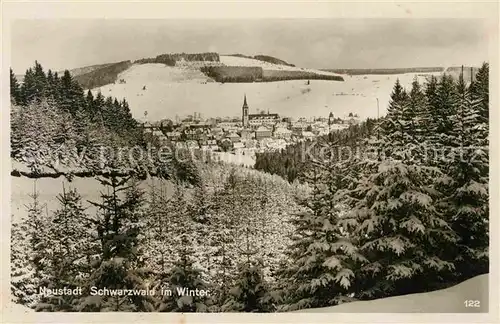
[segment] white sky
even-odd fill
[[[97,64],[155,56],[162,53],[216,51],[221,54],[240,53],[249,55],[264,54],[275,56],[301,67],[322,68],[383,68],[460,65],[478,65],[489,58],[486,30],[482,20],[462,19],[338,19],[188,20],[18,20],[12,26],[12,67],[16,74],[22,74],[37,59],[46,69],[61,70]]]

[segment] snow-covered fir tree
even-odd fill
[[[361,161],[364,169],[355,189],[350,192],[352,208],[348,215],[357,218],[359,225],[354,234],[362,252],[369,262],[358,270],[359,281],[356,296],[365,299],[376,298],[425,290],[432,286],[432,279],[444,274],[450,274],[454,269],[454,264],[445,258],[441,258],[441,249],[456,242],[456,237],[445,217],[436,210],[437,201],[441,198],[441,193],[436,188],[434,180],[441,176],[440,170],[408,154],[403,150],[393,150],[391,146],[396,145],[404,148],[407,143],[414,143],[413,149],[423,150],[425,143],[419,143],[414,132],[408,126],[395,118],[401,118],[409,108],[418,110],[411,113],[419,117],[424,109],[415,105],[396,105],[393,114],[386,117],[387,121],[382,127],[382,135],[378,144],[385,150],[394,153],[370,162]],[[441,87],[441,93],[445,94],[450,81],[446,79]],[[450,104],[444,98],[440,102]],[[423,286],[426,278],[428,286]],[[395,130],[393,125],[400,125]]]
[[[95,232],[95,236],[100,244],[96,250],[95,259],[91,275],[82,284],[84,292],[77,309],[81,311],[149,311],[153,310],[154,301],[152,296],[142,295],[129,296],[123,295],[108,296],[90,295],[91,287],[114,289],[146,289],[145,282],[149,270],[143,267],[141,260],[141,244],[142,238],[141,234],[144,214],[142,206],[143,202],[142,193],[132,177],[119,177],[112,174],[108,177],[99,179],[108,192],[101,192],[102,202],[90,202],[100,210],[96,218],[90,221]]]
[[[337,192],[341,187],[340,183],[342,175],[332,160],[327,162],[318,162],[304,175],[305,179],[311,186],[311,191],[309,195],[300,199],[305,210],[292,219],[296,229],[289,252],[290,261],[283,272],[284,282],[281,286],[285,289],[281,309],[286,311],[306,308],[331,306],[349,300],[355,278],[355,271],[357,266],[364,261],[364,257],[359,253],[357,248],[351,242],[346,230],[352,225],[352,221],[342,217],[336,198]]]
[[[205,292],[210,291],[210,286],[202,279],[200,270],[195,267],[188,251],[184,250],[181,254],[181,257],[165,275],[162,282],[167,284],[163,289],[171,289],[173,296],[168,295],[162,296],[156,310],[162,312],[207,312],[212,305],[211,297],[204,293],[196,295],[196,290]],[[194,290],[195,294],[189,293]]]
[[[24,221],[20,223],[12,223],[11,230],[11,256],[10,260],[11,264],[11,279],[10,283],[11,287],[11,294],[12,302],[25,305],[33,309],[39,300],[39,287],[38,285],[40,277],[35,274],[35,265],[31,262],[32,254],[33,253],[26,234],[29,230]]]
[[[48,263],[47,252],[49,248],[47,238],[49,234],[46,224],[46,207],[40,203],[36,179],[33,186],[33,192],[29,195],[31,199],[31,203],[26,206],[28,213],[26,217],[19,223],[13,224],[12,229],[12,241],[17,243],[11,246],[11,289],[13,300],[34,308],[39,300],[39,290],[42,280],[46,278],[49,264]]]
[[[191,225],[193,224],[191,216],[187,207],[186,200],[181,182],[178,182],[171,203],[171,209],[169,215],[174,225],[175,231],[171,235],[171,243],[178,248],[177,254],[178,258],[170,269],[165,272],[159,274],[158,282],[155,287],[172,290],[173,296],[167,295],[161,296],[156,310],[163,312],[206,312],[212,304],[210,296],[204,295],[204,296],[179,293],[178,289],[181,290],[185,289],[194,291],[199,290],[209,290],[208,284],[203,280],[201,272],[194,263],[194,256],[196,241],[196,236]]]
[[[227,312],[268,312],[272,310],[272,306],[269,301],[270,288],[264,278],[260,265],[254,265],[250,262],[246,262],[241,264],[238,270],[238,274],[233,285],[230,289],[227,298],[221,308],[222,311]]]
[[[10,91],[11,103],[14,104],[20,104],[21,102],[21,92],[19,84],[17,79],[12,69],[10,69]]]
[[[456,114],[450,117],[453,123],[453,128],[450,138],[450,144],[454,150],[443,169],[446,170],[447,177],[440,183],[447,194],[441,202],[441,208],[448,217],[453,228],[459,236],[459,240],[454,248],[453,256],[457,261],[457,272],[459,280],[464,280],[476,275],[487,272],[489,267],[488,256],[489,239],[488,230],[489,223],[488,192],[488,120],[484,118],[484,105],[488,106],[488,92],[481,92],[478,96],[472,91],[475,87],[479,88],[481,83],[487,81],[487,66],[484,74],[478,73],[477,79],[468,88],[462,72],[457,85],[458,99],[456,106]]]
[[[81,203],[81,197],[75,189],[66,190],[63,185],[63,191],[57,198],[61,207],[55,211],[53,215],[45,220],[48,234],[46,238],[48,259],[47,270],[47,276],[41,282],[39,286],[50,289],[56,289],[63,288],[74,289],[80,287],[82,281],[89,276],[92,249],[95,243],[91,242],[91,234],[89,229],[85,225],[88,218]],[[74,311],[78,303],[78,296],[68,295],[51,295],[47,296],[42,296],[35,308],[39,311]]]

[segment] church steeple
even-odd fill
[[[242,108],[242,124],[244,128],[248,127],[249,121],[249,116],[248,114],[249,110],[246,97],[246,93],[244,96],[244,102]]]
[[[244,95],[244,99],[243,108],[248,108],[247,100],[246,96],[246,92]]]

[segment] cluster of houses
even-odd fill
[[[309,119],[304,118],[294,121],[286,117],[280,117],[277,113],[263,112],[256,114],[249,114],[247,101],[245,95],[241,118],[228,118],[224,119],[214,118],[202,120],[200,115],[195,114],[182,121],[176,118],[176,122],[164,121],[153,123],[144,123],[144,131],[153,135],[162,143],[166,142],[173,143],[178,147],[190,148],[198,148],[204,150],[230,152],[238,154],[252,154],[263,151],[281,149],[292,143],[315,138],[317,136],[326,135],[332,131],[345,128],[352,124],[359,123],[359,118],[351,113],[346,119],[335,118],[331,112],[329,117]]]

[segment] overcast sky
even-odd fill
[[[61,70],[97,64],[155,56],[162,53],[215,51],[221,54],[238,53],[249,55],[263,54],[272,55],[301,67],[320,68],[385,68],[462,65],[477,65],[488,59],[488,47],[486,29],[482,21],[458,19],[308,19],[291,19],[287,20],[18,20],[12,26],[11,66],[17,74],[22,74],[37,59],[46,69]]]

